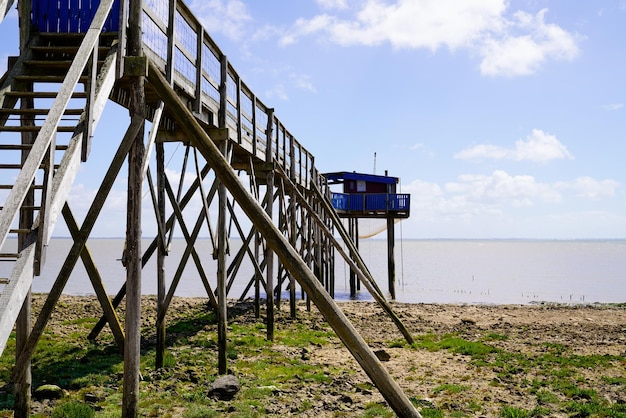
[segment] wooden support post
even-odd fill
[[[166,294],[165,273],[165,259],[167,250],[164,238],[164,231],[159,231],[157,247],[157,318],[165,318],[165,308],[164,303]],[[158,205],[157,216],[159,216],[161,224],[165,225],[165,209],[166,205],[165,186],[165,157],[164,146],[162,142],[157,142],[156,147],[157,177],[157,199]],[[165,343],[166,333],[165,320],[156,320],[156,354],[155,365],[157,369],[163,368],[163,363],[165,351]],[[152,128],[157,130],[157,127]]]
[[[359,241],[359,223],[358,218],[354,218],[354,230],[355,242],[354,240],[356,250],[358,254],[358,252],[360,244]],[[357,275],[356,281],[357,291],[361,291],[361,280]]]
[[[268,340],[274,341],[274,311],[273,288],[274,264],[274,255],[273,250],[270,245],[266,244],[264,257],[266,264],[266,302],[267,328],[266,335]],[[269,109],[266,133],[267,142],[265,159],[268,164],[274,164],[273,153],[274,133],[278,139],[279,129],[274,132],[274,109]],[[273,217],[273,211],[274,199],[273,195],[274,183],[274,170],[267,171],[266,180],[265,210],[267,215],[271,220]]]
[[[226,186],[220,181],[218,187],[218,210],[217,233],[217,249],[218,253],[217,262],[217,280],[218,302],[218,374],[227,374],[227,318],[226,265],[227,237],[226,223],[227,203],[227,199]],[[228,144],[225,140],[221,145],[221,149],[222,155],[226,157],[227,153]]]
[[[349,276],[350,298],[352,299],[356,297],[356,273],[351,268]],[[356,241],[355,234],[355,224],[356,218],[348,218],[348,231],[350,239],[354,242]]]
[[[290,197],[288,212],[290,234],[290,242],[294,250],[297,246],[297,201],[294,195]],[[296,288],[295,277],[289,271],[288,275],[289,279],[290,309],[290,317],[295,320],[296,316]],[[290,140],[290,180],[295,183],[297,181],[296,176],[295,139],[291,135]]]
[[[60,270],[37,319],[32,329],[27,343],[15,364],[22,364],[31,357],[37,343],[42,334],[56,304],[83,249],[100,212],[104,206],[104,202],[116,179],[118,173],[143,121],[138,118],[133,118],[129,127],[108,169],[104,179],[86,215],[80,230],[76,237],[68,255]],[[16,369],[13,378],[17,382],[21,377],[22,369]]]
[[[395,257],[394,253],[395,237],[395,233],[394,218],[391,216],[387,216],[387,244],[388,266],[388,289],[392,300],[395,300],[396,296],[395,287]]]
[[[143,176],[142,165],[144,154],[144,146],[145,122],[143,122],[130,149],[128,157],[128,183],[126,245],[125,254],[127,262],[126,269],[126,300],[125,327],[126,333],[124,355],[123,397],[122,416],[128,418],[139,416],[140,345],[141,335],[141,281],[142,263],[141,236],[142,180]],[[127,56],[133,59],[141,59],[143,55],[142,28],[142,19],[143,9],[141,0],[129,0],[129,22],[127,44]],[[134,117],[145,119],[145,112],[146,102],[144,85],[145,81],[144,75],[137,74],[129,76],[131,96],[130,114]]]
[[[273,221],[242,184],[228,161],[224,158],[211,139],[166,81],[158,68],[151,63],[149,81],[177,119],[182,129],[186,131],[194,145],[198,148],[214,170],[216,175],[224,184],[257,229],[266,239],[269,247],[275,251],[285,266],[296,278],[312,299],[322,314],[338,336],[364,370],[398,416],[409,418],[421,416],[397,383],[392,378],[379,360],[337,305],[323,289],[297,252],[274,225]]]
[[[274,257],[274,249],[269,245],[267,245],[265,253],[266,267],[266,291],[267,339],[273,342],[274,338]],[[266,206],[265,210],[268,218],[272,219],[273,215],[273,210],[274,200],[273,196],[274,182],[274,171],[267,172],[267,191],[266,189],[267,197]]]
[[[16,362],[16,366],[23,370],[21,379],[15,381],[14,392],[14,418],[28,418],[31,414],[31,388],[32,384],[31,361],[30,357],[21,364]],[[31,290],[29,289],[15,324],[16,336],[16,360],[26,344],[31,330],[32,300]],[[30,11],[32,3],[27,1],[20,1],[18,5],[20,36],[20,55],[25,54],[30,38]],[[20,230],[28,230],[33,227],[34,217],[33,211],[21,209],[18,222]],[[32,133],[25,132],[21,134],[22,145],[31,145],[34,141]],[[20,252],[28,246],[26,234],[18,234],[18,248]],[[34,100],[23,97],[20,101],[20,108],[25,109],[34,108]],[[34,206],[34,193],[31,189],[26,195],[23,206]],[[22,116],[21,125],[35,125],[33,117]],[[28,152],[24,150],[21,156],[22,165],[26,160]],[[26,86],[29,91],[33,90],[32,82]],[[0,10],[0,14],[4,17],[4,10]]]

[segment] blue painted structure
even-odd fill
[[[31,22],[36,31],[47,33],[83,33],[87,31],[100,3],[100,0],[32,0]],[[119,30],[120,16],[120,0],[114,2],[113,6],[105,25],[104,32],[116,32]]]
[[[333,192],[331,196],[333,206],[342,217],[379,217],[408,218],[410,210],[410,194],[396,193],[396,186],[399,181],[398,177],[383,176],[351,172],[336,172],[323,174],[329,184],[343,184],[343,193]]]

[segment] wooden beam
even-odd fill
[[[333,244],[334,248],[340,253],[346,262],[359,278],[365,285],[372,296],[381,307],[385,310],[401,332],[410,345],[415,341],[400,319],[395,313],[376,284],[375,280],[367,268],[350,238],[348,233],[343,226],[332,209],[319,190],[316,185],[312,185],[313,190],[318,194],[318,198],[334,224],[337,228],[346,246],[348,247],[350,254],[347,253],[326,224],[298,191],[296,185],[290,184],[292,195],[297,198],[304,207],[308,209],[311,218],[317,223],[318,227]],[[282,170],[278,170],[284,178],[286,176]]]
[[[9,12],[11,8],[15,1],[16,0],[0,0],[0,24],[4,19],[5,17]]]
[[[5,204],[0,214],[0,249],[4,244],[11,226],[37,172],[56,133],[57,128],[78,82],[96,44],[114,0],[102,0],[95,15],[91,25],[80,46],[48,114],[46,119],[39,132],[28,157],[18,175],[14,186],[8,196]],[[47,235],[50,229],[42,231]]]
[[[283,263],[298,280],[339,337],[376,386],[398,416],[405,417],[421,417],[406,395],[402,391],[398,384],[394,381],[378,359],[341,310],[325,291],[295,250],[276,227],[260,205],[241,183],[237,175],[212,141],[167,82],[156,66],[151,61],[150,66],[149,79],[154,88],[178,120],[182,129],[187,131],[192,141],[215,171],[216,175],[225,185],[258,230],[266,239],[269,245],[278,255]]]
[[[71,187],[80,167],[81,143],[82,133],[75,133],[71,139],[53,178],[52,191],[52,200],[48,210],[50,222],[49,234],[52,231],[70,192]],[[34,246],[28,249],[33,253],[20,255],[20,262],[16,263],[11,274],[11,286],[4,288],[0,300],[0,354],[2,353],[11,329],[16,318],[13,314],[24,302],[20,298],[24,296],[23,289],[32,283],[32,277],[27,277],[35,271],[29,268],[23,271],[24,267],[22,261],[31,256],[33,263],[35,258]],[[102,75],[103,79],[98,92],[98,98],[103,96],[107,97],[112,86],[104,80],[109,77],[108,73]],[[103,109],[99,107],[94,115],[99,117]],[[26,281],[22,284],[14,283],[15,280]],[[50,238],[50,234],[43,240],[47,243]],[[11,323],[3,328],[6,320]],[[35,220],[36,225],[39,220]],[[24,362],[28,360],[23,358]]]
[[[124,332],[103,284],[102,278],[97,268],[89,250],[85,244],[81,252],[80,256],[97,297],[103,310],[111,329],[113,335],[120,352],[123,352],[124,344]],[[79,235],[80,229],[71,211],[70,207],[66,204],[63,209],[63,215],[69,231],[73,239],[79,239]]]
[[[72,247],[44,304],[31,333],[27,344],[18,359],[18,364],[31,357],[37,343],[43,332],[51,314],[63,290],[65,284],[79,257],[91,231],[104,205],[105,200],[114,183],[132,142],[144,120],[136,117],[131,119],[131,123],[119,147],[100,187],[86,215],[79,233],[78,240],[76,238]],[[21,273],[22,280],[30,286],[33,277],[28,278],[27,273]],[[21,262],[22,258],[31,257],[30,253],[19,258],[17,264]],[[19,369],[14,375],[14,379],[19,379]],[[32,264],[28,270],[21,265],[25,272],[32,271]],[[0,298],[4,298],[6,287]],[[0,322],[4,319],[4,315],[0,315]],[[34,247],[32,257],[31,262],[34,258]],[[79,159],[81,153],[77,153]],[[16,266],[13,271],[20,267]]]
[[[142,161],[145,152],[144,139],[146,113],[145,74],[138,74],[129,77],[131,102],[129,110],[132,117],[142,120],[128,154],[127,210],[126,227],[126,241],[125,256],[127,261],[126,268],[126,292],[125,328],[126,334],[124,352],[124,364],[122,410],[122,418],[133,418],[139,416],[139,394],[141,343],[141,287],[142,269],[141,224],[143,172]],[[143,0],[129,0],[129,25],[127,33],[127,58],[136,61],[148,60],[143,55],[142,25],[143,7]]]

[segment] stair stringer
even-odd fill
[[[14,265],[7,284],[0,295],[0,356],[3,351],[23,303],[27,295],[35,274],[35,251],[38,239],[44,245],[48,245],[55,225],[61,215],[62,208],[66,202],[79,170],[81,159],[84,130],[84,112],[55,173],[52,179],[50,204],[45,215],[49,220],[47,231],[42,231],[38,228],[41,218],[37,217],[28,240],[29,244],[21,251],[19,257]],[[114,49],[108,55],[98,75],[96,86],[95,99],[91,105],[92,125],[95,129],[114,86],[116,75],[117,54]],[[42,237],[38,237],[41,233],[46,234]]]

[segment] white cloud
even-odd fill
[[[501,170],[497,170],[490,175],[465,175],[459,176],[458,181],[446,184],[446,191],[463,195],[465,199],[478,202],[503,205],[509,204],[515,207],[532,206],[535,200],[539,200],[547,202],[557,202],[561,200],[561,194],[550,185],[536,181],[535,177],[528,175],[513,176]]]
[[[209,33],[221,33],[233,40],[241,40],[245,31],[245,27],[252,19],[245,3],[241,0],[192,0],[190,7]]]
[[[571,60],[577,56],[579,52],[575,36],[554,24],[546,24],[544,18],[548,9],[544,9],[534,16],[525,12],[519,11],[514,14],[515,21],[509,22],[509,28],[520,30],[523,34],[513,35],[510,30],[499,36],[490,36],[485,39],[481,49],[482,61],[480,67],[482,74],[493,76],[521,76],[534,74],[544,62],[551,58],[557,60]]]
[[[606,110],[613,111],[621,109],[625,106],[624,105],[623,103],[610,103],[612,104],[603,105],[602,108]]]
[[[570,190],[574,192],[577,197],[579,197],[591,200],[597,200],[603,198],[613,198],[616,194],[616,190],[620,187],[620,183],[611,179],[597,180],[587,176],[582,176],[570,182],[560,182],[556,184],[556,188],[563,190]]]
[[[424,144],[422,143],[417,143],[413,145],[409,148],[412,150],[418,150],[423,148],[424,146]]]
[[[370,0],[354,13],[354,19],[347,20],[328,14],[321,14],[308,19],[298,19],[290,30],[284,33],[280,41],[284,45],[294,44],[301,37],[319,33],[325,34],[330,40],[341,45],[360,45],[373,46],[389,43],[395,48],[414,49],[425,48],[434,51],[444,46],[451,50],[466,48],[482,57],[481,74],[495,76],[519,76],[535,73],[548,59],[570,60],[576,57],[579,51],[576,36],[555,24],[545,23],[545,9],[534,15],[521,11],[515,12],[510,17],[505,14],[508,4],[505,0],[476,0],[470,1],[442,0],[437,2],[425,0],[399,0],[391,3],[380,0]]]
[[[552,160],[559,159],[572,159],[574,158],[565,145],[564,145],[553,135],[548,134],[535,128],[530,135],[524,140],[518,140],[513,148],[506,148],[499,146],[487,144],[480,144],[461,151],[454,155],[454,158],[467,160],[498,159],[496,160],[506,159],[518,161],[531,161],[541,163],[546,163]]]
[[[317,91],[312,81],[310,76],[302,74],[290,74],[290,78],[297,88],[314,93]]]
[[[343,45],[377,45],[387,42],[397,48],[426,48],[435,50],[442,46],[446,46],[452,49],[467,45],[479,37],[487,28],[499,26],[498,22],[506,4],[501,0],[462,1],[444,0],[436,2],[428,1],[402,0],[391,4],[378,0],[370,0],[357,12],[354,20],[344,20],[328,15],[319,15],[309,19],[299,19],[290,32],[291,39],[317,32],[327,32],[332,40]]]
[[[343,10],[348,8],[347,0],[315,0],[318,5],[324,9],[330,10],[335,9],[339,10]]]
[[[282,84],[277,84],[271,89],[267,91],[266,92],[266,96],[270,99],[276,99],[285,101],[289,99],[285,86]]]

